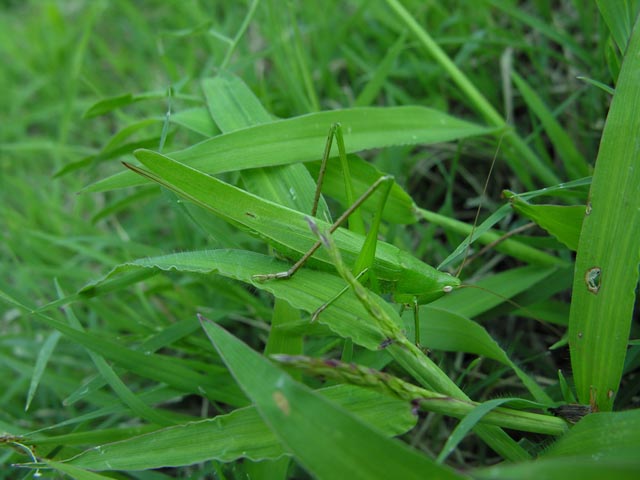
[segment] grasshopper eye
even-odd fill
[[[448,293],[452,292],[453,288],[452,286],[447,286],[443,287],[443,293]]]

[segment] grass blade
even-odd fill
[[[242,458],[259,461],[279,458],[287,453],[280,441],[264,422],[254,407],[246,407],[214,418],[166,428],[102,446],[98,449],[90,449],[70,459],[68,463],[79,467],[97,470],[138,470],[189,465],[212,460],[231,462]],[[406,402],[387,398],[379,394],[349,386],[339,386],[320,390],[317,393],[336,403],[346,410],[390,435],[402,434],[415,424],[415,418]]]
[[[371,78],[355,100],[354,105],[360,107],[368,106],[372,104],[380,92],[392,71],[398,56],[405,47],[406,41],[406,35],[404,32],[389,49],[387,53],[377,66]]]
[[[211,174],[246,169],[318,160],[321,156],[329,127],[338,121],[343,126],[347,153],[396,145],[433,144],[491,133],[496,130],[458,119],[436,110],[422,107],[396,107],[382,108],[366,107],[322,112],[310,114],[247,128],[215,137],[170,155],[174,159]],[[129,172],[123,172],[96,183],[85,189],[89,193],[144,184],[144,180]]]
[[[184,127],[205,137],[212,137],[221,133],[219,129],[212,119],[206,108],[202,107],[196,107],[194,108],[186,109],[172,114],[169,118],[170,122]]]
[[[631,458],[623,460],[617,459],[603,459],[584,456],[573,456],[575,457],[552,458],[548,459],[544,458],[534,461],[509,464],[505,463],[498,466],[473,471],[473,477],[479,480],[537,480],[541,479],[552,480],[565,480],[569,478],[579,478],[583,480],[601,480],[606,477],[618,480],[636,480],[639,466],[637,461]]]
[[[572,54],[577,56],[585,64],[590,65],[593,61],[592,54],[580,46],[575,40],[573,36],[554,25],[543,21],[528,11],[498,0],[485,0],[495,8],[501,10],[504,14],[508,15],[529,26],[554,42],[567,48]]]
[[[30,384],[24,411],[27,411],[35,394],[50,357],[54,350],[61,335],[57,330],[49,335],[43,344],[41,349],[39,351]]]
[[[88,471],[71,465],[53,461],[47,460],[45,463],[58,472],[63,473],[68,475],[74,479],[79,480],[102,480],[111,478],[112,477],[105,476]]]
[[[94,283],[95,288],[109,290],[108,285],[112,282],[119,282],[119,278],[143,271],[152,275],[154,269],[161,270],[211,274],[215,273],[247,283],[285,300],[293,307],[311,313],[343,288],[345,284],[337,276],[326,272],[307,269],[300,270],[293,278],[283,281],[277,281],[260,283],[253,280],[251,276],[258,272],[264,273],[286,269],[287,264],[257,253],[238,250],[211,250],[196,252],[185,252],[150,258],[146,258],[116,267],[104,278]],[[334,333],[343,338],[350,338],[357,344],[371,350],[377,350],[385,336],[368,320],[366,312],[354,296],[347,293],[339,298],[326,313],[319,317],[318,321],[328,326]]]
[[[640,12],[640,2],[633,0],[610,2],[600,0],[596,0],[597,5],[620,52],[624,52],[626,48],[639,12]]]
[[[512,75],[513,80],[524,99],[531,110],[540,120],[553,145],[557,151],[561,158],[569,178],[574,179],[585,177],[589,174],[589,165],[577,148],[566,131],[562,127],[536,92],[525,80],[513,70]]]
[[[493,359],[511,368],[538,402],[550,404],[552,401],[548,394],[530,377],[516,365],[516,364],[489,334],[484,327],[464,316],[454,312],[428,305],[421,308],[421,317],[429,320],[421,324],[421,338],[426,339],[425,346],[434,350],[450,351],[471,353]],[[406,321],[408,326],[413,322]]]
[[[618,458],[626,456],[632,452],[637,452],[640,447],[640,409],[621,412],[604,412],[587,415],[574,426],[569,433],[561,438],[545,452],[544,457],[557,457],[579,455],[596,455],[600,458]],[[598,432],[610,432],[610,435],[602,435]],[[640,463],[638,457],[634,453],[633,458]],[[625,449],[621,448],[624,444]]]
[[[577,251],[585,210],[585,206],[542,205],[534,205],[529,203],[517,196],[510,197],[510,202],[514,210],[520,214],[530,219],[573,251]]]
[[[461,478],[451,470],[438,466],[414,450],[399,442],[385,437],[379,432],[297,382],[217,325],[203,319],[203,328],[240,385],[254,402],[260,414],[302,465],[320,479],[351,478],[355,479],[420,478],[435,476],[439,478]]]
[[[640,21],[636,23],[622,67],[603,134],[580,238],[573,287],[569,329],[569,338],[574,379],[579,400],[582,404],[591,403],[594,409],[606,411],[612,409],[621,378],[634,307],[640,257],[638,242],[640,235],[640,196],[638,190],[640,179],[639,156],[637,142],[628,140],[636,137],[640,126]]]
[[[226,72],[221,72],[217,77],[202,80],[202,86],[210,113],[216,123],[224,133],[270,122],[272,117],[245,83],[238,78]],[[303,212],[312,212],[316,183],[303,164],[291,164],[258,169],[243,170],[241,174],[242,180],[247,189],[262,197],[284,206]],[[301,353],[303,347],[302,336],[284,332],[281,328],[299,319],[299,313],[282,300],[276,299],[274,303],[273,317],[266,350],[274,352]],[[318,205],[321,218],[330,218],[329,210],[322,197]]]
[[[482,418],[496,408],[512,400],[508,398],[501,398],[488,401],[478,405],[468,414],[462,419],[450,435],[442,449],[438,455],[436,462],[441,463],[455,450],[457,446]]]
[[[114,361],[132,372],[144,377],[168,384],[179,390],[206,394],[210,398],[233,405],[245,405],[246,401],[241,393],[235,387],[227,388],[228,380],[223,377],[227,375],[220,371],[212,376],[213,370],[206,375],[199,373],[187,366],[188,364],[176,358],[169,358],[159,354],[152,354],[148,355],[124,347],[114,340],[107,339],[97,334],[79,330],[36,311],[34,316],[50,327],[54,328],[72,340],[96,353]],[[26,306],[5,292],[0,291],[0,299],[23,310],[33,312],[33,309]]]
[[[223,133],[227,133],[271,122],[272,117],[245,83],[237,77],[227,72],[221,72],[218,76],[202,80],[202,86],[210,114]],[[290,208],[307,213],[311,212],[316,184],[303,164],[291,164],[243,170],[241,174],[246,189],[261,197]],[[318,206],[321,218],[330,218],[328,207],[323,199]]]
[[[398,0],[387,0],[387,3],[413,33],[422,45],[434,58],[451,77],[479,113],[492,125],[502,130],[507,126],[506,121],[502,117],[463,72],[459,68]],[[557,177],[547,166],[542,163],[538,157],[514,131],[507,131],[503,139],[515,152],[509,154],[508,159],[509,163],[520,179],[528,188],[532,188],[531,175],[526,169],[530,168],[543,182],[551,184],[559,183]],[[522,159],[526,160],[528,168],[523,164]]]
[[[640,409],[631,411],[598,413],[587,415],[546,451],[535,461],[516,464],[504,464],[484,469],[478,469],[473,472],[474,478],[485,479],[535,479],[544,478],[562,480],[569,478],[577,478],[598,480],[604,478],[627,479],[631,480],[635,479],[640,468],[640,462],[637,453],[640,448]]]

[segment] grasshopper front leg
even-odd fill
[[[358,208],[383,184],[392,182],[394,177],[386,175],[381,177],[375,182],[333,223],[329,229],[329,233],[335,232],[347,219]],[[317,241],[313,245],[291,268],[286,271],[268,274],[262,274],[254,275],[253,279],[260,282],[276,279],[287,279],[293,276],[321,246],[321,241]]]
[[[393,178],[389,176],[383,176],[377,179],[357,200],[353,201],[354,194],[350,179],[349,168],[341,126],[336,123],[331,126],[325,146],[323,157],[319,174],[312,212],[313,217],[316,211],[333,140],[334,137],[337,143],[345,182],[345,193],[350,206],[329,228],[328,233],[332,234],[350,217],[350,229],[360,233],[364,233],[363,222],[358,209],[377,189],[384,185],[385,189],[379,206],[376,211],[364,243],[353,268],[353,273],[358,280],[370,272],[374,263],[379,227],[385,205],[393,183]],[[453,285],[460,284],[457,280],[446,278],[445,285],[434,292],[431,283],[435,282],[428,274],[426,279],[416,278],[400,279],[397,283],[399,296],[407,303],[411,303],[414,307],[416,339],[416,344],[420,343],[419,330],[418,303],[428,303],[431,299],[451,290]],[[285,271],[267,274],[254,275],[253,279],[262,282],[270,280],[291,278],[316,252],[321,247],[321,241],[316,241],[313,245],[292,267]],[[344,289],[329,301],[325,303],[312,314],[311,320],[315,321],[324,310],[348,289]],[[375,275],[368,275],[370,281],[373,285],[374,291],[378,289]],[[423,288],[426,293],[419,291],[417,295],[408,294],[417,288]],[[407,283],[407,288],[403,288],[403,283]],[[408,297],[411,301],[407,302]]]
[[[391,176],[382,176],[368,188],[358,199],[354,201],[354,193],[350,178],[349,167],[341,124],[336,122],[330,127],[325,146],[311,213],[313,218],[316,214],[323,182],[334,138],[336,139],[340,159],[345,180],[345,190],[347,200],[351,206],[335,221],[329,229],[329,233],[333,233],[351,216],[350,224],[354,230],[360,233],[364,232],[363,221],[357,209],[383,184],[388,184],[388,190],[384,197],[383,207],[393,180]],[[253,275],[253,279],[262,282],[275,279],[287,279],[292,277],[320,247],[321,242],[317,241],[291,268],[286,271],[268,274]],[[357,265],[359,270],[354,273],[359,274],[364,268],[368,268],[373,261],[373,255],[369,255],[365,258],[361,253]],[[372,225],[376,237],[380,218],[377,214]],[[368,240],[363,247],[363,252],[367,251],[371,244]],[[375,242],[373,246],[375,255]]]

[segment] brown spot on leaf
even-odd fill
[[[287,416],[289,416],[291,411],[289,402],[283,393],[279,391],[273,391],[272,397],[278,408]]]

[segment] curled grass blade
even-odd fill
[[[573,251],[577,250],[585,210],[584,206],[541,205],[536,205],[530,204],[517,196],[512,196],[510,200],[512,206],[515,211],[533,221],[548,232]]]

